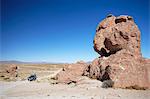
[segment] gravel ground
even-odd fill
[[[72,83],[72,84],[67,85],[63,84],[51,84],[48,82],[40,82],[32,81],[34,82],[25,81],[7,82],[0,81],[0,99],[150,99],[150,90],[136,90],[122,89],[106,88],[108,89],[101,88],[102,83],[101,82],[96,80],[92,80],[86,79],[77,84]]]

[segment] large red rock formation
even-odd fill
[[[57,74],[56,78],[59,82],[63,82],[67,83],[72,82],[76,82],[78,77],[82,75],[87,76],[94,79],[97,79],[105,83],[104,86],[106,87],[110,86],[122,88],[128,88],[143,89],[150,88],[150,60],[142,58],[140,44],[140,31],[131,16],[120,16],[116,17],[112,15],[108,15],[98,26],[96,30],[96,34],[94,40],[94,49],[99,55],[100,53],[100,57],[95,59],[89,66],[88,64],[81,62],[77,62],[79,63],[69,65],[68,67],[63,69],[64,70]]]
[[[150,87],[150,70],[150,60],[146,60],[142,57],[140,49],[140,32],[132,17],[130,16],[121,16],[117,17],[110,15],[112,16],[109,16],[101,22],[98,26],[96,30],[96,35],[94,39],[94,48],[96,52],[100,54],[100,57],[94,60],[89,67],[87,67],[84,73],[84,75],[86,75],[90,77],[90,78],[94,78],[98,79],[102,81],[108,80],[112,80],[114,85],[112,86],[116,87],[125,88],[130,88],[130,87],[138,89],[139,88],[146,88]]]

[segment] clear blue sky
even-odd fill
[[[149,21],[150,21],[149,16],[149,0],[1,0],[1,60],[9,60],[32,61],[36,61],[59,62],[74,62],[78,60],[90,61],[99,56],[93,49],[93,40],[95,33],[96,28],[99,22],[105,18],[107,14],[111,13],[117,16],[120,15],[129,15],[134,17],[135,21],[139,27],[141,31],[141,38],[142,42],[141,43],[142,53],[144,57],[150,58],[150,35],[149,26],[150,28]]]

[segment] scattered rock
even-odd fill
[[[8,66],[5,71],[7,73],[12,77],[17,77],[18,75],[18,66],[17,66],[13,64],[12,64]]]
[[[13,64],[7,64],[3,66],[0,71],[0,77],[2,80],[9,81],[13,81],[14,80],[15,81],[17,79],[18,75],[18,66],[17,66]]]
[[[83,72],[85,69],[87,65],[86,63],[82,61],[83,62],[79,61],[81,62],[78,62],[74,64],[68,64],[68,66],[65,66],[61,72],[60,72],[55,76],[55,80],[59,81],[57,82],[59,83],[63,83],[67,84],[74,83],[78,82],[80,76],[82,76]]]

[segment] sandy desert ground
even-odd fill
[[[96,80],[92,80],[86,77],[82,77],[80,78],[81,80],[80,82],[76,84],[72,83],[68,85],[62,84],[55,84],[54,85],[55,81],[51,79],[55,74],[61,70],[64,65],[65,64],[57,64],[59,65],[53,64],[32,65],[26,64],[21,64],[23,65],[18,65],[19,67],[19,76],[15,81],[2,79],[1,77],[0,82],[0,99],[150,99],[150,90],[143,90],[123,89],[118,89],[110,88],[104,89],[106,88],[101,88],[102,83],[101,82]],[[38,80],[30,82],[25,79],[32,73],[36,73],[38,78],[36,79]],[[1,66],[1,70],[3,68],[2,64]]]

